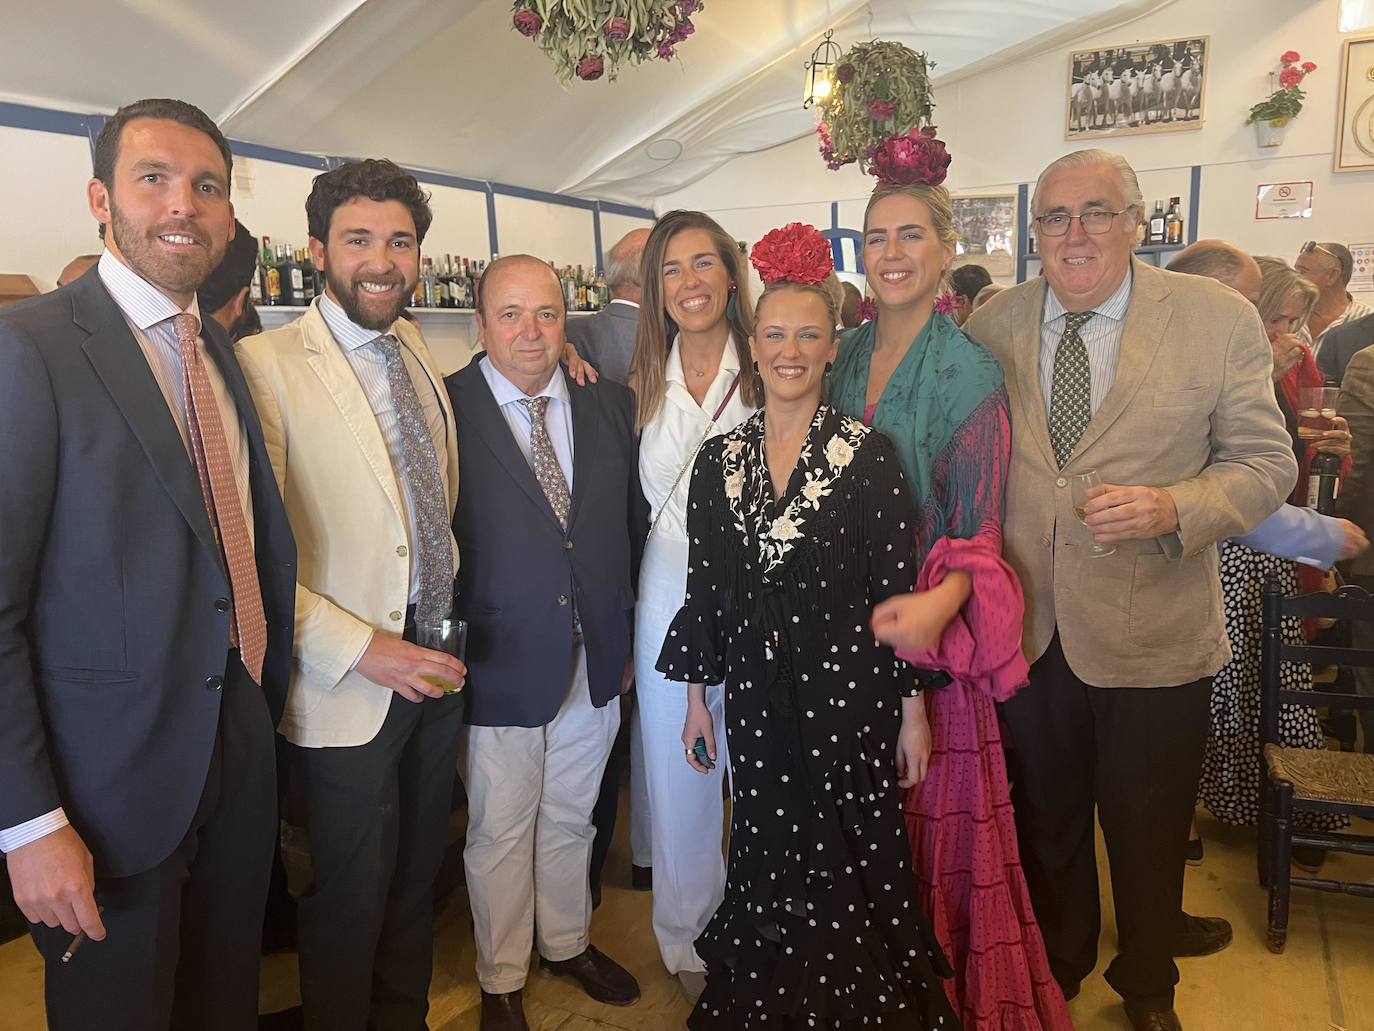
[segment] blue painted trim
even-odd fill
[[[643,208],[611,201],[598,201],[601,212],[616,214],[628,217],[641,218],[651,221],[656,221],[657,217],[656,213],[650,208]]]
[[[838,208],[839,206],[837,201],[832,201],[831,206],[831,229],[840,229],[838,218]]]
[[[332,167],[328,156],[312,155],[231,139],[230,148],[235,157],[244,157],[257,160],[262,160],[325,171]]]
[[[856,230],[834,228],[821,231],[821,236],[831,242],[835,270],[846,271],[844,264],[843,241],[847,239],[854,241],[855,249],[856,268],[852,270],[859,274],[865,274],[865,270],[862,255],[862,233]]]
[[[1017,246],[1016,283],[1026,282],[1027,263],[1030,231],[1029,206],[1029,188],[1028,184],[1023,183],[1018,185],[1017,200],[1017,222],[1018,230],[1022,235]]]
[[[604,268],[605,260],[603,254],[603,247],[600,204],[599,203],[593,211],[594,253],[598,268]]]
[[[106,119],[101,115],[85,115],[36,107],[14,103],[0,102],[0,126],[50,132],[92,138],[98,134]]]
[[[497,219],[494,194],[489,184],[485,192],[488,223],[490,253],[493,259],[500,254],[497,225]]]
[[[1197,242],[1198,221],[1200,206],[1200,198],[1202,167],[1199,163],[1191,167],[1189,208],[1188,221],[1188,244]]]

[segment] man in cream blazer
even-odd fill
[[[316,178],[307,206],[312,256],[326,276],[326,291],[297,322],[241,342],[238,352],[263,421],[267,448],[300,549],[297,578],[295,660],[281,728],[304,792],[314,878],[299,907],[300,974],[305,1027],[335,1031],[424,1027],[432,948],[432,887],[444,850],[463,712],[462,694],[447,695],[424,676],[462,685],[466,670],[456,658],[415,645],[415,619],[449,615],[458,556],[450,528],[458,487],[457,429],[442,380],[418,330],[400,316],[418,277],[418,249],[432,216],[415,179],[388,160],[349,163]]]
[[[1004,548],[1025,589],[1023,647],[1031,666],[1030,685],[1002,707],[1018,761],[1013,793],[1023,866],[1055,976],[1070,999],[1095,965],[1100,918],[1094,842],[1094,808],[1108,846],[1120,952],[1105,973],[1137,1030],[1168,1031],[1181,1026],[1172,1006],[1185,845],[1206,734],[1211,676],[1231,657],[1225,636],[1216,543],[1253,527],[1277,509],[1294,484],[1297,465],[1273,395],[1270,350],[1253,306],[1214,281],[1161,271],[1131,258],[1142,202],[1134,173],[1124,160],[1101,151],[1081,151],[1054,162],[1041,176],[1031,205],[1045,276],[1002,292],[973,314],[964,329],[991,349],[1004,366],[1014,432],[1006,489]],[[1072,479],[1091,467],[1106,484],[1086,505],[1086,526],[1073,513]],[[1225,922],[1189,917],[1191,930],[1217,948],[1230,938]],[[1116,552],[1092,558],[1094,540]]]

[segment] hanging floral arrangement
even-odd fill
[[[865,171],[884,142],[895,136],[903,136],[929,124],[934,108],[930,71],[934,66],[924,53],[916,52],[899,43],[877,40],[856,44],[842,56],[831,72],[830,94],[817,104],[821,119],[816,129],[822,156],[832,170],[857,161]]]
[[[533,40],[553,62],[560,82],[567,83],[575,76],[588,82],[606,76],[613,81],[620,66],[655,59],[670,60],[676,55],[676,47],[696,31],[690,17],[705,8],[702,0],[514,0],[513,28]]]

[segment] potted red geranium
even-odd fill
[[[1298,52],[1290,50],[1281,55],[1279,72],[1270,72],[1271,95],[1251,108],[1246,124],[1255,125],[1258,146],[1272,148],[1281,144],[1288,121],[1300,113],[1305,96],[1301,84],[1307,75],[1316,70],[1317,65],[1310,61],[1302,61]],[[1277,77],[1277,89],[1274,81]]]

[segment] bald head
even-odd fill
[[[562,285],[557,275],[547,262],[528,254],[516,254],[501,257],[492,262],[482,274],[478,302],[478,313],[487,319],[496,310],[494,303],[489,306],[488,301],[497,297],[503,284],[502,280],[512,276],[522,281],[546,278],[552,283],[560,298],[562,297]]]
[[[1253,304],[1258,304],[1261,279],[1260,267],[1251,256],[1234,245],[1222,240],[1210,239],[1198,241],[1179,252],[1167,267],[1171,271],[1214,279],[1234,289]]]
[[[612,299],[619,299],[639,303],[642,289],[641,258],[651,231],[647,228],[633,230],[616,243],[608,254],[606,280]]]

